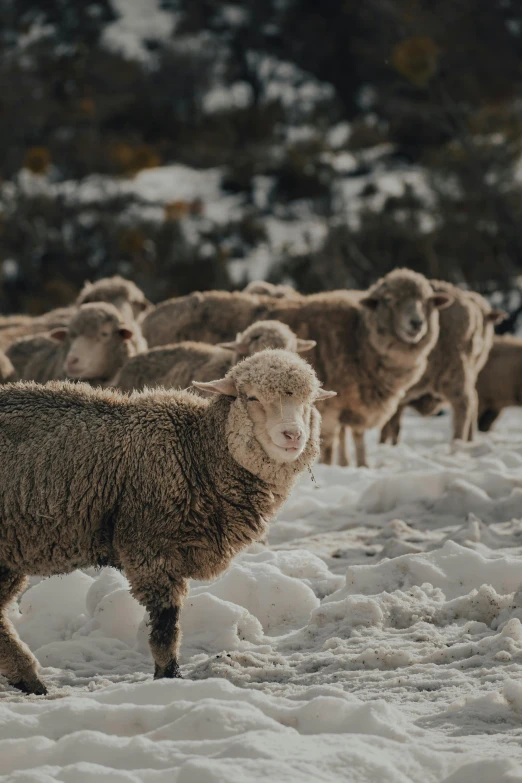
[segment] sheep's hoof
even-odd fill
[[[47,695],[48,691],[43,682],[36,677],[28,681],[23,679],[16,682],[10,682],[9,684],[23,693],[29,695],[29,694],[38,695]]]
[[[183,678],[177,662],[173,661],[162,670],[156,664],[154,675],[154,679],[169,678]]]

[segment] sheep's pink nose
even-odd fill
[[[281,434],[288,440],[294,442],[299,442],[302,436],[302,432],[299,430],[286,430]]]

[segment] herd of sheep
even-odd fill
[[[398,443],[402,411],[409,404],[426,416],[449,404],[453,411],[454,438],[473,440],[476,428],[488,429],[505,406],[522,404],[522,339],[494,336],[494,325],[505,317],[481,296],[406,269],[397,269],[380,279],[367,292],[340,290],[305,297],[287,286],[252,283],[242,292],[209,291],[172,299],[154,307],[134,284],[119,277],[86,284],[75,303],[39,317],[9,316],[0,319],[0,457],[5,480],[0,489],[0,671],[12,685],[26,693],[46,694],[35,658],[19,638],[4,612],[30,576],[59,574],[86,567],[110,565],[124,570],[134,596],[149,610],[150,644],[157,677],[179,677],[180,612],[189,579],[215,578],[241,549],[266,535],[266,525],[288,495],[298,475],[311,466],[319,451],[322,462],[348,464],[347,430],[351,432],[358,466],[366,466],[365,431],[378,426],[382,442]]]

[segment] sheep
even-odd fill
[[[234,366],[223,378],[194,385],[214,394],[210,401],[187,391],[149,390],[126,395],[116,390],[59,382],[42,385],[21,382],[0,388],[0,464],[6,478],[0,485],[0,669],[11,685],[26,693],[45,694],[47,689],[38,676],[37,662],[4,614],[31,575],[48,576],[91,566],[112,566],[124,571],[136,599],[149,610],[150,640],[155,678],[179,678],[180,614],[189,579],[211,580],[226,569],[237,552],[265,535],[270,520],[287,497],[299,474],[312,463],[318,452],[320,417],[313,403],[335,395],[321,388],[314,370],[298,355],[280,350],[264,350]]]
[[[92,383],[109,384],[128,359],[147,347],[136,323],[127,324],[120,313],[112,304],[100,303],[80,305],[67,327],[62,326],[51,331],[49,335],[39,335],[17,341],[6,352],[14,367],[20,380],[33,380],[41,383],[67,378],[88,380]]]
[[[133,282],[118,275],[101,279],[93,283],[86,281],[76,300],[76,306],[88,303],[105,302],[112,304],[119,310],[129,323],[133,320],[138,321],[142,315],[153,307],[152,303],[147,299],[143,293]]]
[[[438,309],[449,305],[451,294],[435,292],[425,277],[410,270],[396,269],[375,283],[366,293],[338,291],[291,299],[278,299],[235,292],[218,292],[198,293],[164,302],[143,321],[144,335],[151,345],[183,340],[203,340],[212,344],[227,339],[256,319],[277,319],[288,324],[302,339],[313,338],[319,344],[311,351],[311,362],[326,385],[339,393],[336,403],[329,406],[323,418],[322,462],[333,462],[335,442],[342,424],[351,428],[354,436],[358,465],[366,465],[364,430],[383,425],[395,411],[405,390],[418,381],[425,370],[427,357],[438,337],[439,328]]]
[[[295,298],[301,296],[295,289],[288,285],[281,284],[277,285],[268,282],[266,281],[258,280],[249,282],[243,290],[244,293],[255,294],[259,294],[269,296],[276,298]]]
[[[479,417],[478,422],[479,430],[483,432],[489,431],[503,409],[507,407],[522,405],[522,339],[511,335],[505,335],[501,337],[495,337],[488,359],[477,380],[477,389],[479,400]]]
[[[73,305],[53,310],[41,316],[33,317],[25,315],[14,315],[0,318],[0,350],[6,351],[12,343],[21,338],[45,333],[62,326],[66,327],[80,305],[88,303],[103,302],[114,305],[122,314],[128,322],[137,321],[145,312],[153,307],[141,291],[134,283],[119,276],[115,276],[108,278],[104,278],[94,283],[86,282]]]
[[[124,366],[116,382],[117,386],[125,392],[152,386],[159,386],[185,388],[195,379],[199,381],[209,381],[216,377],[221,377],[240,359],[267,348],[278,348],[296,352],[304,352],[312,349],[316,344],[314,340],[300,340],[287,325],[277,321],[257,321],[237,336],[235,341],[215,345],[193,342],[184,342],[164,347],[155,348],[134,357]]]
[[[60,326],[66,325],[71,318],[72,308],[58,308],[44,315],[35,317],[24,315],[19,315],[5,316],[0,318],[0,350],[6,351],[12,343],[19,339],[38,334],[42,334]]]
[[[410,404],[423,415],[430,415],[440,409],[447,402],[453,408],[453,439],[473,440],[478,416],[478,399],[476,389],[477,376],[487,360],[494,338],[494,325],[506,317],[505,311],[493,310],[484,298],[475,292],[466,291],[444,281],[430,281],[434,290],[453,296],[453,304],[440,314],[440,334],[438,342],[429,357],[427,369],[420,381],[407,391],[397,410],[381,432],[381,442],[397,443],[400,431],[400,422],[404,408]]]

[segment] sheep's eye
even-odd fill
[[[249,396],[248,398],[247,396],[247,401],[251,402],[254,401],[258,401],[258,399],[254,396]]]
[[[102,332],[102,336],[105,337],[109,337],[110,335],[110,333],[108,332]]]
[[[293,396],[293,393],[289,391],[287,391],[284,393],[288,396]]]

